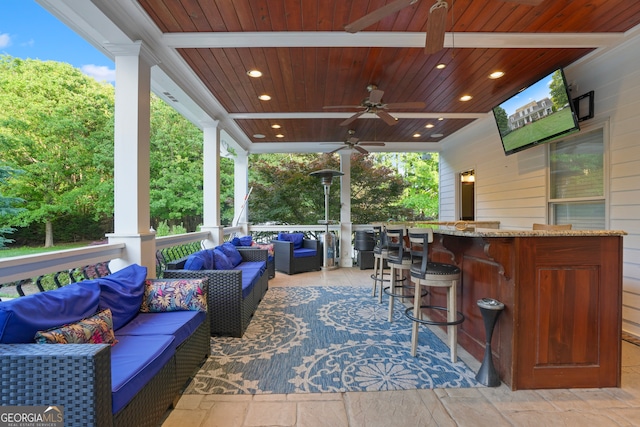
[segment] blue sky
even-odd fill
[[[550,97],[550,90],[549,86],[552,80],[552,73],[524,90],[512,98],[499,105],[506,110],[507,116],[514,114],[516,109],[525,105],[532,101],[539,101],[546,97]]]
[[[13,57],[66,62],[81,70],[86,74],[100,81],[115,82],[115,67],[113,62],[57,19],[33,0],[0,0],[0,54],[7,54]]]

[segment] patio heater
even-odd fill
[[[329,231],[329,225],[337,223],[338,222],[329,220],[329,201],[330,187],[334,176],[341,176],[345,174],[343,172],[333,170],[325,169],[310,173],[310,176],[314,176],[319,177],[324,188],[325,202],[325,219],[317,221],[319,224],[323,224],[326,226],[326,230],[321,237],[323,252],[323,263],[322,270],[335,269],[339,266],[336,261],[336,238],[334,233]]]

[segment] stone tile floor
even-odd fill
[[[504,385],[494,388],[449,389],[372,392],[272,395],[183,395],[174,409],[167,413],[162,427],[251,427],[281,426],[304,427],[334,427],[457,426],[490,427],[513,426],[577,426],[581,427],[640,426],[640,347],[623,341],[622,346],[622,388],[537,390],[512,391]],[[355,267],[289,276],[278,272],[269,286],[371,286],[371,270],[360,270]],[[479,362],[459,347],[459,355],[475,372],[479,367]]]

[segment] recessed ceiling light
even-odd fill
[[[436,134],[431,134],[431,137],[434,138],[439,138],[443,137],[443,134],[441,133],[434,133]]]
[[[414,133],[413,136],[414,138],[418,138],[422,135],[419,133]]]
[[[253,137],[257,139],[260,139],[265,138],[265,135],[263,134],[254,134]]]
[[[442,69],[446,68],[446,64],[442,63],[441,63],[437,65],[436,66],[437,69]]]
[[[278,138],[284,138],[284,135],[282,134],[276,134],[275,136]]]
[[[472,98],[472,96],[470,95],[465,95],[461,97],[460,100],[461,101],[465,102],[471,100]]]
[[[264,94],[259,96],[259,99],[263,101],[267,101],[271,100],[271,96],[267,95],[268,94]]]
[[[425,125],[425,128],[432,128],[435,126],[431,123],[429,123]]]
[[[274,124],[270,126],[274,129],[280,129],[281,127],[282,126],[278,124]]]
[[[489,75],[489,78],[493,79],[497,79],[503,77],[505,73],[501,71],[495,71]]]
[[[439,117],[438,120],[438,121],[442,121],[445,119],[443,117]]]
[[[251,70],[247,71],[247,75],[254,78],[257,78],[262,76],[262,72],[261,72],[258,70],[252,69],[254,70]]]

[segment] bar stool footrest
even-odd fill
[[[465,320],[465,316],[459,311],[457,313],[458,318],[454,321],[450,322],[446,321],[434,321],[426,319],[421,319],[414,316],[413,311],[413,307],[405,309],[405,316],[412,321],[422,324],[428,325],[443,326],[448,326],[459,325]],[[421,305],[420,308],[444,311],[448,311],[446,307],[439,306],[425,305]]]
[[[378,277],[373,274],[371,275],[371,279],[372,279],[377,282],[390,282],[390,279],[386,279],[379,277]]]
[[[414,296],[413,294],[409,295],[396,293],[392,293],[389,291],[390,287],[391,286],[387,287],[384,287],[383,290],[384,293],[392,297],[405,298],[411,298]],[[406,285],[404,286],[395,286],[394,290],[395,289],[401,290],[399,289],[415,290],[415,286]],[[426,296],[427,294],[428,296],[428,291],[425,289],[423,289],[420,296],[421,298]]]

